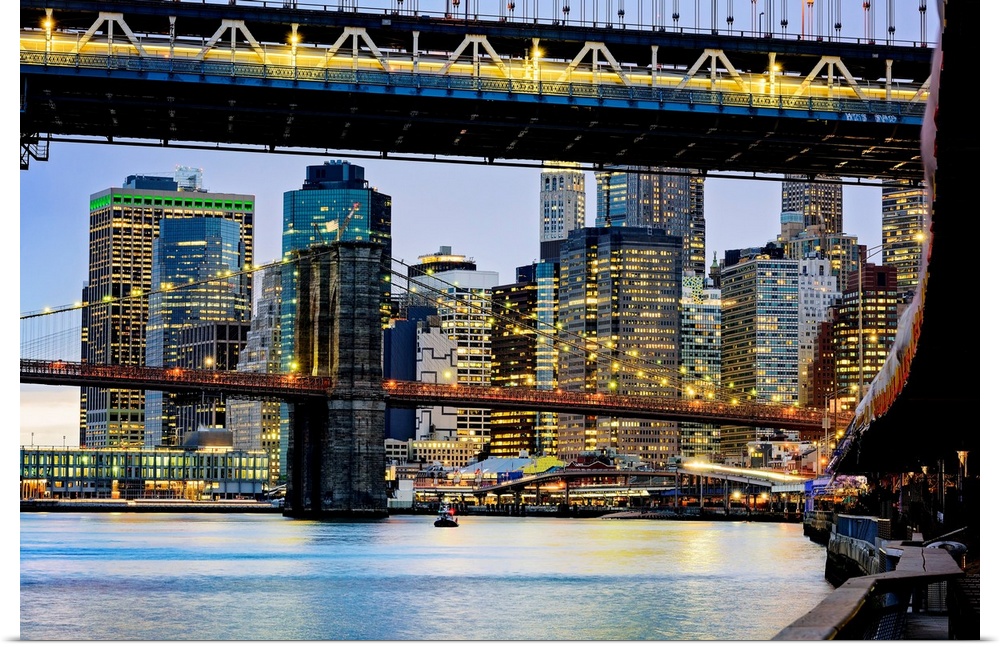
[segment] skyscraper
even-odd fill
[[[596,226],[620,226],[662,229],[668,235],[680,237],[683,241],[683,269],[702,276],[706,273],[704,199],[704,176],[696,171],[673,168],[626,168],[596,173],[597,193]]]
[[[82,361],[90,363],[140,366],[146,362],[146,331],[149,313],[149,294],[152,284],[154,240],[159,236],[161,223],[171,219],[216,218],[239,223],[244,263],[249,264],[253,256],[254,195],[179,191],[176,181],[168,177],[134,175],[128,177],[121,188],[110,188],[90,195],[90,240],[87,282],[82,292],[82,301],[90,306],[84,310],[82,325]],[[145,442],[145,392],[136,390],[87,387],[81,389],[81,419],[80,444],[85,447],[143,446]]]
[[[558,261],[559,247],[571,231],[585,226],[586,205],[585,198],[585,175],[579,168],[579,163],[546,163],[540,178],[539,213],[539,225],[540,257],[542,261]]]
[[[401,298],[401,309],[406,309],[412,307],[433,307],[437,297],[434,293],[440,283],[431,279],[438,273],[451,270],[477,271],[477,265],[473,258],[453,253],[451,246],[440,246],[438,252],[419,256],[417,262],[407,267],[407,293]]]
[[[208,365],[193,364],[182,354],[182,334],[209,322],[242,324],[249,321],[251,304],[248,275],[241,271],[246,264],[240,222],[210,217],[181,218],[161,221],[159,233],[153,244],[151,292],[149,296],[149,317],[146,330],[146,366],[218,369],[215,351],[205,356],[211,359]],[[184,433],[197,430],[193,415],[186,430],[179,420],[176,399],[172,394],[151,390],[146,392],[145,447],[176,446],[182,442]],[[202,334],[203,341],[218,336]],[[238,344],[241,336],[237,331],[234,335]]]
[[[635,395],[658,395],[676,397],[679,393],[678,380],[682,239],[657,229],[625,227],[589,227],[571,232],[560,256],[558,378],[559,387],[567,390]],[[665,467],[668,458],[678,453],[677,423],[559,414],[557,443],[560,460],[573,460],[581,453],[612,448],[619,453],[636,455],[656,467]]]
[[[492,362],[492,386],[523,387],[544,390],[555,389],[556,350],[555,343],[557,329],[553,318],[557,291],[557,263],[544,262],[517,268],[517,283],[496,286],[493,291],[493,319],[491,340]],[[553,412],[494,410],[491,415],[491,455],[501,457],[517,457],[522,450],[533,456],[554,456],[556,445],[557,418]]]
[[[207,321],[195,323],[181,328],[179,338],[179,365],[186,367],[225,371],[235,371],[238,367],[239,355],[246,343],[249,329],[249,321]],[[216,435],[220,432],[232,442],[232,432],[228,428],[226,399],[215,395],[206,394],[199,398],[182,401],[177,408],[177,439],[186,446],[190,446],[206,434],[198,432],[207,431],[209,435]]]
[[[382,263],[384,275],[384,291],[380,308],[383,326],[387,325],[391,308],[391,198],[371,187],[365,177],[364,168],[345,161],[329,161],[321,165],[306,166],[306,177],[301,189],[285,191],[283,200],[282,259],[290,259],[293,253],[305,250],[315,245],[345,240],[374,241],[383,244]],[[283,272],[282,277],[282,371],[292,369],[296,290],[294,272]]]
[[[829,260],[832,274],[836,277],[837,290],[841,292],[846,290],[851,274],[856,271],[857,264],[858,244],[857,236],[845,234],[822,234],[817,227],[813,226],[799,233],[790,240],[782,241],[784,258],[799,260],[818,258]]]
[[[834,276],[830,260],[813,257],[799,261],[798,289],[799,293],[799,372],[798,403],[805,406],[811,399],[811,394],[816,391],[812,385],[812,375],[811,367],[816,359],[818,350],[817,342],[820,331],[820,324],[829,318],[831,310],[840,300],[841,294],[837,286],[837,277]]]
[[[417,380],[473,386],[489,386],[491,379],[491,340],[492,290],[498,283],[498,273],[493,271],[448,270],[424,279],[434,297],[438,312],[436,319],[437,326],[429,325],[417,332]],[[488,409],[460,407],[455,410],[455,436],[458,441],[475,447],[478,452],[490,439],[490,413]],[[418,436],[421,425],[418,421]]]
[[[900,301],[908,303],[918,288],[919,274],[923,251],[923,246],[930,220],[928,199],[926,189],[921,185],[915,185],[884,182],[882,188],[882,252],[883,264],[895,267],[897,271],[897,287]]]
[[[728,259],[721,276],[722,316],[722,382],[727,392],[726,397],[744,401],[798,403],[799,307],[799,261],[772,257],[767,254],[742,255],[738,262],[732,263]],[[722,430],[721,451],[730,461],[740,461],[747,453],[747,443],[758,440],[758,431],[748,427],[727,427]]]
[[[719,289],[706,287],[705,277],[689,273],[682,278],[680,333],[680,362],[682,397],[712,400],[719,396],[721,381],[721,293]],[[720,452],[720,427],[716,425],[688,422],[680,422],[679,454],[684,457],[699,457],[710,460],[714,459]]]
[[[868,386],[885,363],[896,336],[898,325],[898,293],[895,267],[862,262],[860,272],[852,273],[852,279],[840,305],[840,311],[834,326],[836,369],[836,391],[853,394],[855,405],[863,398]],[[861,254],[864,259],[865,248],[861,245]]]
[[[818,176],[813,180],[797,175],[787,175],[782,183],[781,200],[781,213],[798,212],[803,214],[805,228],[818,227],[823,234],[836,234],[843,233],[843,195],[840,178],[829,176]]]

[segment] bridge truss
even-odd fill
[[[781,38],[772,34],[735,34],[634,29],[502,20],[495,22],[392,10],[300,8],[296,3],[233,5],[180,2],[164,3],[21,0],[22,169],[44,141],[81,138],[104,142],[193,145],[276,152],[363,151],[385,157],[427,156],[436,159],[475,159],[486,163],[558,160],[594,165],[672,166],[707,171],[826,174],[858,178],[921,179],[919,139],[930,67],[930,50],[921,46]]]

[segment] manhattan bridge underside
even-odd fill
[[[402,1],[387,9],[331,8],[296,3],[21,0],[20,48],[22,169],[32,159],[45,160],[48,141],[90,141],[328,154],[355,151],[388,158],[430,158],[501,164],[567,160],[597,168],[617,164],[677,167],[716,172],[835,174],[845,178],[922,179],[919,144],[932,50],[926,43],[811,39],[786,34],[653,28],[649,25],[522,20],[514,13],[492,19],[402,9]]]

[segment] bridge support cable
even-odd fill
[[[95,304],[80,304],[62,309],[23,314],[21,318],[22,359],[62,360],[60,372],[69,376],[72,371],[66,364],[78,358],[81,314],[92,306],[103,307],[113,306],[117,301]],[[706,415],[719,422],[718,415],[727,416],[724,420],[779,427],[784,419],[791,429],[804,422],[819,430],[822,413],[800,408],[781,407],[768,403],[755,404],[741,397],[702,400],[681,398],[664,405],[668,401],[657,397],[649,401],[654,414],[669,417],[672,412],[695,417]],[[202,379],[197,377],[198,373],[185,371],[175,374],[153,367],[128,367],[131,372],[140,369],[146,372],[129,378],[145,380],[144,384],[157,384],[161,390],[175,390],[191,379],[197,388],[218,388],[222,373],[213,371]],[[288,389],[307,398],[317,386],[297,380],[295,384],[282,382],[290,376],[251,374],[244,383],[239,381],[241,374],[234,374],[233,384],[226,387],[231,393],[242,388],[263,389],[273,393]],[[465,396],[470,403],[500,406],[522,406],[527,403],[545,401],[547,393],[533,390],[523,393],[505,388],[499,390],[502,402],[493,398],[493,388],[470,389]],[[649,367],[631,358],[617,357],[600,349],[588,349],[585,343],[563,338],[561,344],[582,353],[595,353],[609,360],[634,366],[637,370],[648,371]],[[576,403],[598,408],[612,405],[611,394],[574,392],[564,394],[566,398],[577,398]],[[524,320],[518,315],[507,319],[528,334],[539,334],[553,340],[560,339],[556,334],[537,329],[537,322]],[[311,249],[301,253],[301,262],[314,262],[330,255],[330,249]],[[378,384],[365,390],[373,397],[382,398],[382,385]],[[630,404],[624,400],[622,414],[629,413],[641,400],[632,399]],[[387,391],[391,399],[403,394],[401,384]],[[109,367],[108,372],[94,375],[92,379],[108,379],[116,373]],[[790,409],[786,417],[781,414],[775,419],[776,411]],[[283,260],[266,266],[286,264],[297,261]],[[130,295],[127,299],[148,298],[148,295]],[[592,397],[605,398],[597,403],[586,400]],[[414,388],[430,388],[420,383],[415,383]],[[458,392],[441,396],[454,399]],[[428,394],[415,392],[418,400]],[[30,378],[33,372],[23,373],[22,378]],[[45,376],[45,367],[39,367],[40,375]],[[505,317],[490,311],[489,316]],[[437,290],[432,286],[427,286],[429,291]],[[405,276],[398,272],[391,272],[397,276]],[[443,296],[449,296],[441,291],[436,291]]]
[[[566,331],[554,327],[552,332],[541,330],[537,321],[527,321],[519,314],[508,309],[511,315],[497,315],[494,310],[484,311],[472,302],[464,305],[473,309],[479,309],[481,314],[499,319],[522,329],[525,334],[535,334],[545,338],[567,351],[573,350],[582,355],[593,355],[606,361],[609,365],[616,363],[625,367],[630,367],[646,375],[651,386],[665,386],[664,379],[673,380],[675,384],[679,384],[681,378],[678,371],[656,365],[647,365],[631,357],[623,358],[612,352],[607,352],[600,348],[594,349],[590,340],[572,335]],[[411,288],[414,283],[431,294],[448,299],[454,298],[449,293],[391,269],[392,274],[407,280],[407,284],[396,284],[396,287]],[[425,274],[424,280],[436,280],[433,276]]]
[[[524,333],[541,336],[562,347],[564,353],[571,350],[584,355],[593,355],[606,361],[609,366],[615,364],[634,369],[640,374],[645,374],[653,387],[665,387],[664,380],[668,380],[679,386],[683,377],[679,371],[657,365],[649,365],[631,356],[624,357],[614,352],[608,352],[600,348],[594,349],[586,338],[575,337],[564,330],[553,328],[552,332],[542,330],[536,320],[526,320],[519,314],[508,309],[509,315],[498,315],[495,310],[481,313],[513,325]],[[681,399],[680,401],[691,403],[693,407],[703,407],[707,409],[720,403],[726,406],[747,405],[753,407],[754,403],[749,400],[748,394],[730,391],[721,385],[713,385],[713,389],[704,400],[694,399]],[[412,276],[393,270],[389,270],[392,275],[406,279],[406,284],[395,283],[394,287],[400,287],[408,291],[416,284],[428,293],[442,298],[453,299],[452,295],[427,283],[415,280]],[[773,418],[766,420],[759,420],[760,426],[772,426]],[[838,414],[838,424],[846,425],[849,419]],[[765,413],[777,405],[763,403]],[[437,280],[434,276],[425,274],[423,278],[427,281]],[[462,303],[466,307],[477,309],[476,303]],[[739,419],[745,422],[755,420],[744,415]],[[412,269],[400,260],[392,259],[406,268]],[[779,408],[788,408],[787,403]],[[796,408],[804,412],[804,408]]]

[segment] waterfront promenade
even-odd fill
[[[20,512],[64,512],[153,513],[163,512],[172,513],[182,512],[227,513],[282,513],[282,508],[269,501],[243,500],[208,501],[196,501],[173,499],[118,500],[106,499],[23,499],[20,503]]]
[[[889,541],[880,552],[880,558],[896,562],[891,568],[871,574],[847,578],[821,603],[777,634],[775,640],[809,641],[824,640],[980,640],[979,547],[973,550],[974,561],[965,563],[966,551],[954,553],[940,542],[925,541],[920,532],[914,532],[910,539]],[[828,551],[827,579],[841,579],[842,573],[831,573],[845,568],[843,560],[832,562]],[[862,564],[856,564],[857,569],[866,570]]]

